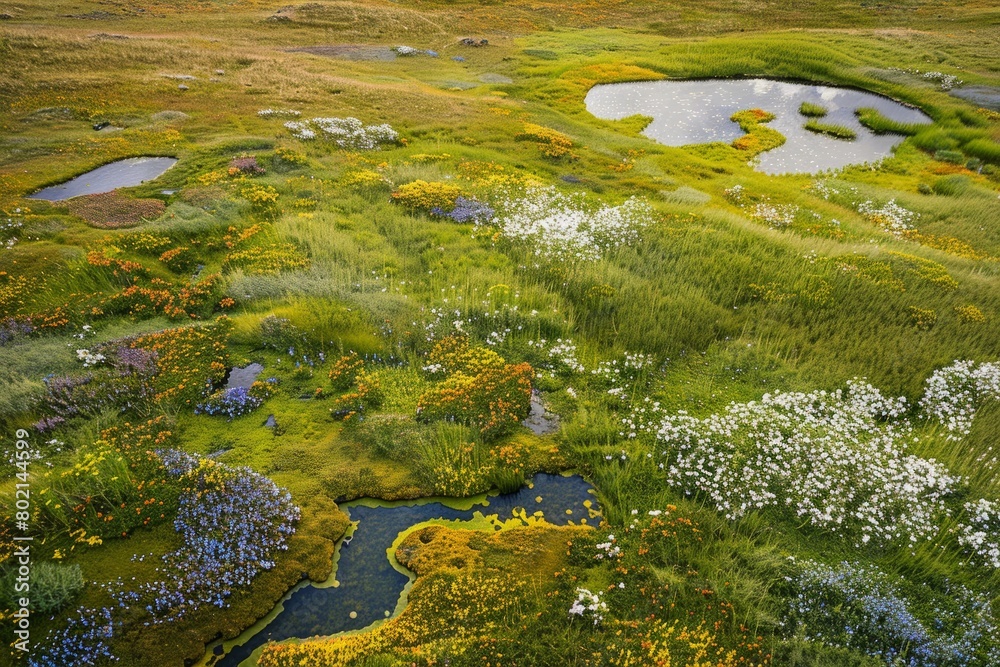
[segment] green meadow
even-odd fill
[[[243,664],[276,667],[426,665],[983,666],[1000,664],[1000,325],[1000,114],[953,93],[1000,87],[1000,8],[989,2],[705,2],[414,0],[121,2],[0,0],[0,553],[2,664],[63,667],[216,665],[206,646],[240,637],[301,581],[327,582],[352,521],[338,506],[361,497],[397,501],[515,492],[539,473],[579,474],[593,486],[600,517],[563,526],[535,519],[494,533],[485,523],[419,525],[399,534],[391,560],[411,578],[403,611],[364,630],[266,645]],[[765,102],[731,116],[745,134],[734,141],[668,147],[643,135],[652,118],[598,119],[583,103],[590,88],[607,83],[712,78],[767,78],[867,90],[923,110],[930,124],[900,123],[869,107],[854,111],[865,132],[829,122],[825,106],[803,103],[795,122],[846,143],[890,135],[901,141],[883,160],[818,173],[770,175],[753,168],[756,157],[785,143]],[[179,161],[155,180],[108,193],[48,202],[28,195],[122,158],[169,155]],[[31,536],[30,605],[20,602],[18,545]],[[252,364],[264,369],[237,391],[229,371]],[[30,610],[30,647],[17,646],[20,608]],[[526,428],[532,400],[546,412],[548,429]]]

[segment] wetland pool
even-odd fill
[[[669,146],[722,142],[729,143],[743,135],[742,129],[729,118],[737,111],[758,108],[775,114],[776,118],[766,125],[786,136],[786,144],[758,155],[755,167],[768,174],[809,173],[876,161],[887,156],[906,137],[895,134],[876,135],[858,122],[854,112],[858,108],[871,107],[892,120],[907,123],[930,123],[931,119],[920,110],[874,93],[846,88],[763,79],[709,79],[705,80],[664,80],[596,85],[588,93],[584,101],[588,111],[599,119],[618,120],[638,114],[654,119],[642,132],[645,136]],[[852,128],[858,137],[849,141],[810,132],[803,127],[808,118],[798,112],[803,102],[821,105],[829,111],[820,121]]]
[[[177,159],[170,157],[139,157],[124,159],[109,163],[85,173],[63,183],[45,188],[26,197],[30,199],[37,199],[51,201],[62,201],[79,196],[105,193],[119,188],[136,186],[160,176],[176,163]]]
[[[564,476],[540,473],[531,480],[531,484],[512,493],[463,499],[438,498],[391,502],[362,499],[341,505],[355,525],[354,531],[338,543],[334,557],[335,567],[330,579],[322,583],[303,582],[291,590],[267,617],[234,640],[210,645],[206,658],[199,664],[214,667],[236,667],[251,658],[266,642],[331,635],[347,631],[360,630],[392,616],[401,609],[403,597],[413,576],[390,558],[392,547],[400,534],[428,521],[462,522],[477,519],[477,515],[491,519],[494,530],[500,530],[500,523],[515,519],[525,522],[531,517],[543,517],[546,522],[557,525],[596,523],[598,507],[593,487],[580,476]]]

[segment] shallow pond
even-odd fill
[[[874,161],[887,156],[904,137],[892,134],[876,135],[859,124],[853,111],[862,107],[876,108],[887,118],[906,123],[928,123],[932,120],[921,111],[877,94],[852,89],[760,79],[718,80],[654,81],[598,85],[590,90],[585,100],[588,111],[600,118],[615,120],[638,114],[654,118],[642,133],[661,143],[672,146],[713,142],[732,142],[744,133],[730,118],[737,111],[758,107],[777,116],[767,125],[787,137],[786,144],[759,155],[757,168],[766,173],[809,173]],[[857,134],[857,140],[848,141],[814,133],[803,128],[807,118],[798,112],[802,102],[820,104],[829,111],[822,122],[851,127]]]
[[[306,583],[294,588],[268,618],[232,642],[215,644],[204,664],[220,667],[235,667],[248,658],[267,641],[330,635],[341,632],[361,629],[393,615],[410,577],[388,558],[388,552],[399,535],[413,526],[432,520],[467,521],[479,515],[495,517],[494,529],[500,530],[498,523],[518,517],[542,516],[547,522],[558,525],[593,523],[597,505],[592,486],[581,477],[540,474],[534,477],[531,485],[513,493],[479,498],[475,502],[447,499],[394,502],[359,500],[340,506],[356,524],[354,532],[337,546],[335,570],[329,581],[318,585]]]
[[[60,201],[83,195],[100,194],[124,187],[131,187],[156,178],[161,175],[176,163],[177,159],[169,157],[140,157],[125,159],[106,164],[61,184],[45,188],[27,197],[31,199],[38,199],[52,201]]]

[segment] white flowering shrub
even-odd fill
[[[596,260],[612,249],[636,242],[642,229],[652,222],[654,212],[648,203],[633,197],[618,206],[601,205],[596,207],[588,201],[585,194],[562,194],[553,187],[529,189],[523,196],[508,196],[497,204],[498,213],[491,223],[499,228],[503,237],[532,246],[535,256],[552,260]]]
[[[871,221],[893,234],[899,235],[906,231],[914,229],[914,224],[919,215],[896,203],[895,199],[891,199],[880,206],[869,200],[863,201],[857,205],[857,210]]]
[[[107,360],[103,353],[94,353],[87,349],[77,349],[76,352],[77,359],[82,362],[84,367],[91,367],[99,365]]]
[[[572,340],[560,338],[553,342],[543,339],[527,341],[528,347],[537,349],[542,355],[544,359],[538,366],[549,370],[551,375],[581,373],[586,369],[577,357],[577,347]]]
[[[958,527],[958,543],[973,555],[974,559],[992,568],[1000,569],[1000,503],[982,499],[977,501],[965,503],[966,518]]]
[[[724,412],[700,419],[682,413],[666,416],[653,426],[667,483],[689,494],[705,494],[728,518],[736,519],[755,509],[784,508],[816,527],[856,538],[861,543],[913,543],[936,532],[938,517],[946,511],[944,502],[959,481],[940,464],[905,452],[912,437],[912,426],[903,416],[907,406],[904,398],[887,398],[866,382],[851,382],[847,391],[775,394],[747,403],[732,403]],[[624,420],[631,434],[643,429],[635,417]]]
[[[920,406],[927,415],[937,420],[950,432],[949,439],[956,440],[969,433],[978,407],[985,401],[1000,399],[1000,363],[986,362],[978,364],[969,360],[962,360],[935,371],[927,381],[925,392],[920,401]]]
[[[268,108],[257,111],[257,116],[264,118],[270,118],[274,117],[281,118],[285,117],[292,118],[301,117],[301,112],[293,109],[276,109]]]
[[[577,598],[571,606],[568,613],[572,616],[588,617],[592,619],[594,625],[598,625],[603,621],[604,615],[608,610],[608,606],[601,598],[600,592],[594,593],[587,589],[583,588],[577,588]]]
[[[283,125],[291,131],[293,136],[301,140],[309,140],[319,138],[332,141],[342,148],[354,150],[376,150],[383,145],[398,142],[399,134],[389,124],[365,125],[358,119],[353,117],[341,118],[333,117],[331,118],[317,118],[301,121],[288,121]]]

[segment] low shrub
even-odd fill
[[[459,186],[438,182],[429,182],[421,180],[417,180],[401,186],[392,193],[393,201],[407,208],[428,211],[435,209],[443,211],[452,211],[461,192]]]
[[[30,576],[30,598],[33,611],[40,614],[50,614],[62,609],[74,599],[84,587],[85,583],[80,566],[76,564],[61,564],[50,561],[43,561],[32,564]]]

